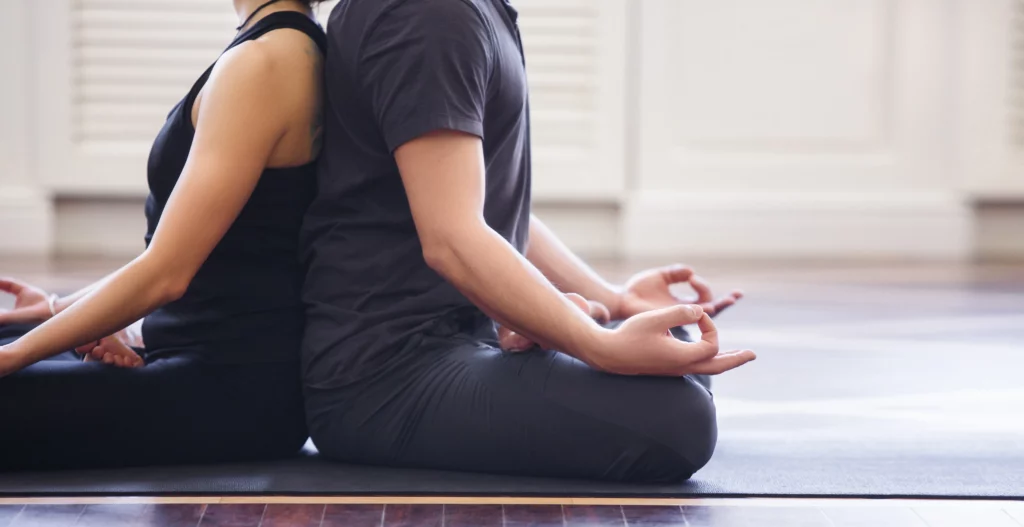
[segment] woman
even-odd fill
[[[5,288],[19,296],[16,308],[0,319],[0,406],[0,469],[130,465],[251,459],[294,454],[307,439],[297,363],[303,320],[299,296],[301,271],[296,258],[299,224],[314,191],[313,161],[319,154],[323,32],[311,15],[312,0],[233,0],[241,24],[235,40],[170,113],[153,146],[148,163],[147,248],[143,254],[96,284],[66,298],[55,298],[25,284],[7,280]],[[142,317],[145,348],[138,356],[115,333]],[[56,359],[75,347],[106,363]]]

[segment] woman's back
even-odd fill
[[[269,155],[266,167],[242,211],[195,275],[184,295],[147,316],[143,328],[149,359],[182,352],[199,353],[206,359],[221,362],[295,360],[303,323],[300,289],[302,271],[297,256],[298,234],[304,212],[312,198],[315,186],[313,161],[319,150],[319,57],[324,45],[323,33],[318,25],[303,13],[284,11],[268,15],[234,39],[228,50],[260,40],[269,51],[287,53],[292,60],[267,66],[278,68],[314,68],[310,75],[281,70],[288,82],[310,82],[288,92],[297,94],[294,101],[281,101],[295,117],[295,122]],[[202,98],[202,90],[214,67],[210,67],[169,115],[151,150],[148,169],[150,193],[146,206],[148,225],[146,243],[151,241],[163,211],[186,164],[196,132],[194,124]],[[296,46],[305,46],[312,62],[295,61]]]

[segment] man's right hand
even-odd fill
[[[51,317],[47,292],[30,284],[11,278],[0,278],[0,290],[15,296],[15,304],[13,309],[0,312],[0,325],[42,323]]]
[[[756,358],[752,350],[740,350],[720,353],[716,328],[710,317],[698,305],[679,305],[638,314],[626,320],[618,328],[601,332],[593,342],[580,351],[582,358],[596,368],[611,373],[629,375],[681,376],[688,374],[702,374],[715,375],[738,367]],[[678,340],[670,334],[669,330],[674,327],[697,323],[702,333],[700,341],[691,343]]]

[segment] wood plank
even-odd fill
[[[946,507],[922,507],[913,509],[924,521],[930,527],[1021,527],[1003,509],[995,508],[974,508],[950,506]]]
[[[199,525],[203,527],[258,527],[266,508],[265,504],[209,504],[202,516]]]
[[[173,504],[159,503],[149,505],[140,518],[138,523],[139,527],[194,527],[198,525],[207,506],[203,504]]]
[[[685,519],[679,506],[623,506],[622,509],[628,527],[673,527],[686,525]]]
[[[94,504],[86,506],[75,527],[122,527],[135,526],[149,505],[143,504]]]
[[[268,504],[260,527],[319,527],[325,515],[325,505],[319,504]]]
[[[384,511],[384,505],[374,504],[328,504],[325,509],[321,527],[379,527],[382,523]]]
[[[444,505],[413,505],[397,504],[385,506],[382,526],[387,527],[442,527],[443,523]]]
[[[587,498],[578,497],[440,496],[254,496],[176,496],[172,497],[154,496],[125,496],[103,497],[92,496],[12,498],[0,496],[0,505],[45,504],[53,505],[62,504],[84,505],[102,503],[112,504],[123,503],[174,504],[269,504],[274,503],[297,504],[369,504],[373,505],[394,504],[487,504],[512,505],[566,505],[681,506],[729,507],[738,506],[779,507],[850,507],[881,508],[955,505],[961,507],[1006,508],[1010,502],[1003,500],[884,499],[832,498],[788,498],[784,497],[760,498]]]
[[[623,527],[625,523],[622,510],[620,506],[609,506],[605,505],[601,506],[591,505],[572,505],[562,507],[566,526],[609,527]]]
[[[504,505],[505,527],[562,527],[565,523],[562,506],[542,505]]]
[[[21,512],[25,505],[0,505],[0,527],[8,527],[13,519]]]
[[[924,522],[910,507],[892,507],[884,508],[876,507],[872,508],[866,507],[826,507],[821,509],[826,516],[832,523],[834,527],[927,527]]]
[[[501,505],[446,505],[444,508],[444,527],[501,527],[503,524],[503,511]]]
[[[759,527],[767,525],[784,525],[788,527],[831,527],[829,520],[818,508],[804,507],[719,507],[685,506],[682,511],[690,527]]]
[[[28,505],[11,522],[10,527],[64,527],[75,524],[85,509],[85,505]]]

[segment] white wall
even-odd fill
[[[53,218],[49,192],[38,181],[33,170],[33,143],[32,112],[33,88],[31,62],[31,35],[28,20],[31,0],[6,0],[0,4],[0,72],[4,72],[0,79],[0,251],[35,253],[46,252],[51,248]]]
[[[971,254],[976,240],[973,198],[1024,194],[1024,154],[1012,118],[1024,81],[1012,77],[1013,46],[1024,32],[1024,13],[1014,19],[1014,0],[515,0],[520,10],[533,94],[536,199],[539,212],[575,246],[591,253],[636,256],[768,256],[960,258]],[[15,73],[0,80],[0,252],[93,251],[137,252],[137,239],[113,240],[140,226],[146,151],[163,115],[229,38],[233,21],[228,0],[159,0],[113,3],[96,0],[5,0],[0,6],[0,71]]]
[[[950,3],[931,0],[718,0],[644,0],[643,5],[640,148],[637,185],[626,204],[626,242],[628,253],[758,255],[959,257],[970,252],[970,206],[944,156],[950,147],[949,118],[952,43]]]

